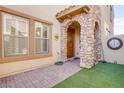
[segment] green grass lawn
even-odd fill
[[[124,65],[114,64],[104,63],[100,63],[98,64],[94,67],[90,69],[83,69],[83,68],[78,72],[72,76],[68,78],[62,82],[54,86],[54,88],[124,88]]]

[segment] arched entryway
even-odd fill
[[[99,24],[96,20],[94,28],[94,51],[95,49],[94,54],[94,61],[97,62],[101,59],[101,44],[100,31]]]
[[[100,54],[100,48],[98,48],[99,50],[95,49],[94,48],[95,43],[96,45],[96,47],[99,46],[100,43],[96,43],[94,41],[97,40],[95,36],[97,36],[97,34],[94,34],[98,26],[95,23],[96,20],[99,20],[98,15],[94,13],[93,9],[95,9],[95,10],[97,9],[91,6],[73,6],[57,14],[56,17],[59,21],[60,22],[61,40],[61,60],[65,62],[70,58],[77,57],[77,55],[80,59],[80,67],[89,68],[91,68],[95,64],[98,59],[95,54],[96,54],[95,52],[96,50],[98,54],[99,52]],[[79,35],[77,35],[78,31],[76,31],[79,27]],[[79,39],[77,40],[75,40],[76,35]],[[79,47],[76,49],[78,50],[77,52],[75,47]],[[99,21],[98,25],[100,23]],[[95,25],[95,30],[94,28]],[[100,42],[100,39],[99,40]],[[75,42],[76,41],[78,42]]]
[[[79,54],[80,50],[80,31],[81,27],[79,23],[77,21],[74,21],[70,22],[67,28],[67,59],[73,58],[77,57],[75,58],[81,58],[79,56],[80,52]]]

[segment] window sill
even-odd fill
[[[44,58],[52,57],[52,54],[39,54],[41,55],[37,54],[38,55],[34,54],[36,55],[32,55],[28,56],[30,55],[23,56],[25,55],[21,56],[17,56],[9,57],[5,57],[1,59],[0,60],[0,64],[9,63],[18,62],[22,61],[31,60],[37,59]]]

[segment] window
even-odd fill
[[[39,22],[35,22],[35,49],[37,54],[42,54],[50,52],[49,51],[49,47],[48,49],[49,43],[49,33],[50,27],[49,26]]]
[[[3,35],[4,39],[3,37],[4,41],[4,55],[5,57],[9,56],[18,55],[24,55],[28,54],[28,35],[29,27],[29,23],[28,19],[23,18],[8,14],[4,13],[3,14],[3,33],[4,37]]]

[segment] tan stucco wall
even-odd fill
[[[108,6],[103,5],[101,7],[100,5],[101,15],[101,27],[100,25],[101,35],[102,45],[104,48],[103,42],[104,44],[105,38],[106,38],[112,35],[113,35],[114,32],[113,27],[113,23],[110,22],[110,14],[111,10],[110,12],[110,6],[106,7]],[[104,57],[103,56],[103,52],[105,51],[102,51],[101,54],[102,57],[101,58],[102,61]],[[106,29],[107,27],[109,31],[110,29],[110,33],[105,33],[107,32]],[[114,13],[112,10],[113,14],[114,14]],[[114,15],[113,16],[114,18]],[[114,22],[114,19],[113,20]]]
[[[48,66],[54,63],[54,58],[50,57],[52,58],[44,58],[40,59],[32,60],[21,61],[8,63],[2,64],[0,64],[0,77],[3,77],[11,75],[22,72],[34,69]]]
[[[112,37],[117,37],[122,39],[123,43],[124,44],[124,35],[114,35],[116,36],[112,35],[114,36],[107,37],[104,39],[103,44],[104,53],[104,57],[106,61],[114,63],[114,61],[117,61],[118,64],[124,64],[124,45],[123,46],[123,47],[118,50],[112,50],[107,47],[107,43],[108,39],[110,39]]]
[[[107,36],[113,35],[113,31],[112,28],[113,28],[110,21],[110,8],[105,6],[100,6],[101,8],[101,30],[102,34],[100,35],[102,35],[102,39],[103,39]],[[105,32],[107,32],[106,29],[107,27],[110,32],[109,34],[107,33]]]
[[[113,32],[113,26],[111,22],[110,21],[110,9],[109,5],[108,7],[104,5],[105,6],[100,6],[101,10],[101,30],[102,34],[100,35],[102,35],[102,39],[103,39],[107,36],[113,35],[114,30]],[[105,33],[107,32],[106,29],[107,27],[110,32],[109,34]],[[114,20],[114,19],[113,18],[113,20]]]
[[[60,35],[60,25],[58,21],[57,21],[55,16],[57,12],[58,12],[64,9],[69,6],[51,6],[53,5],[49,6],[45,5],[46,6],[26,6],[22,5],[24,6],[5,6],[5,7],[13,9],[20,12],[34,16],[45,20],[53,22],[52,31],[52,48],[53,46],[52,53],[52,57],[45,58],[33,60],[28,60],[19,62],[15,62],[0,64],[0,77],[7,76],[11,74],[13,74],[27,70],[39,67],[43,67],[54,63],[57,59],[57,52],[60,52],[60,37],[58,41],[56,41],[54,37],[56,34]]]

